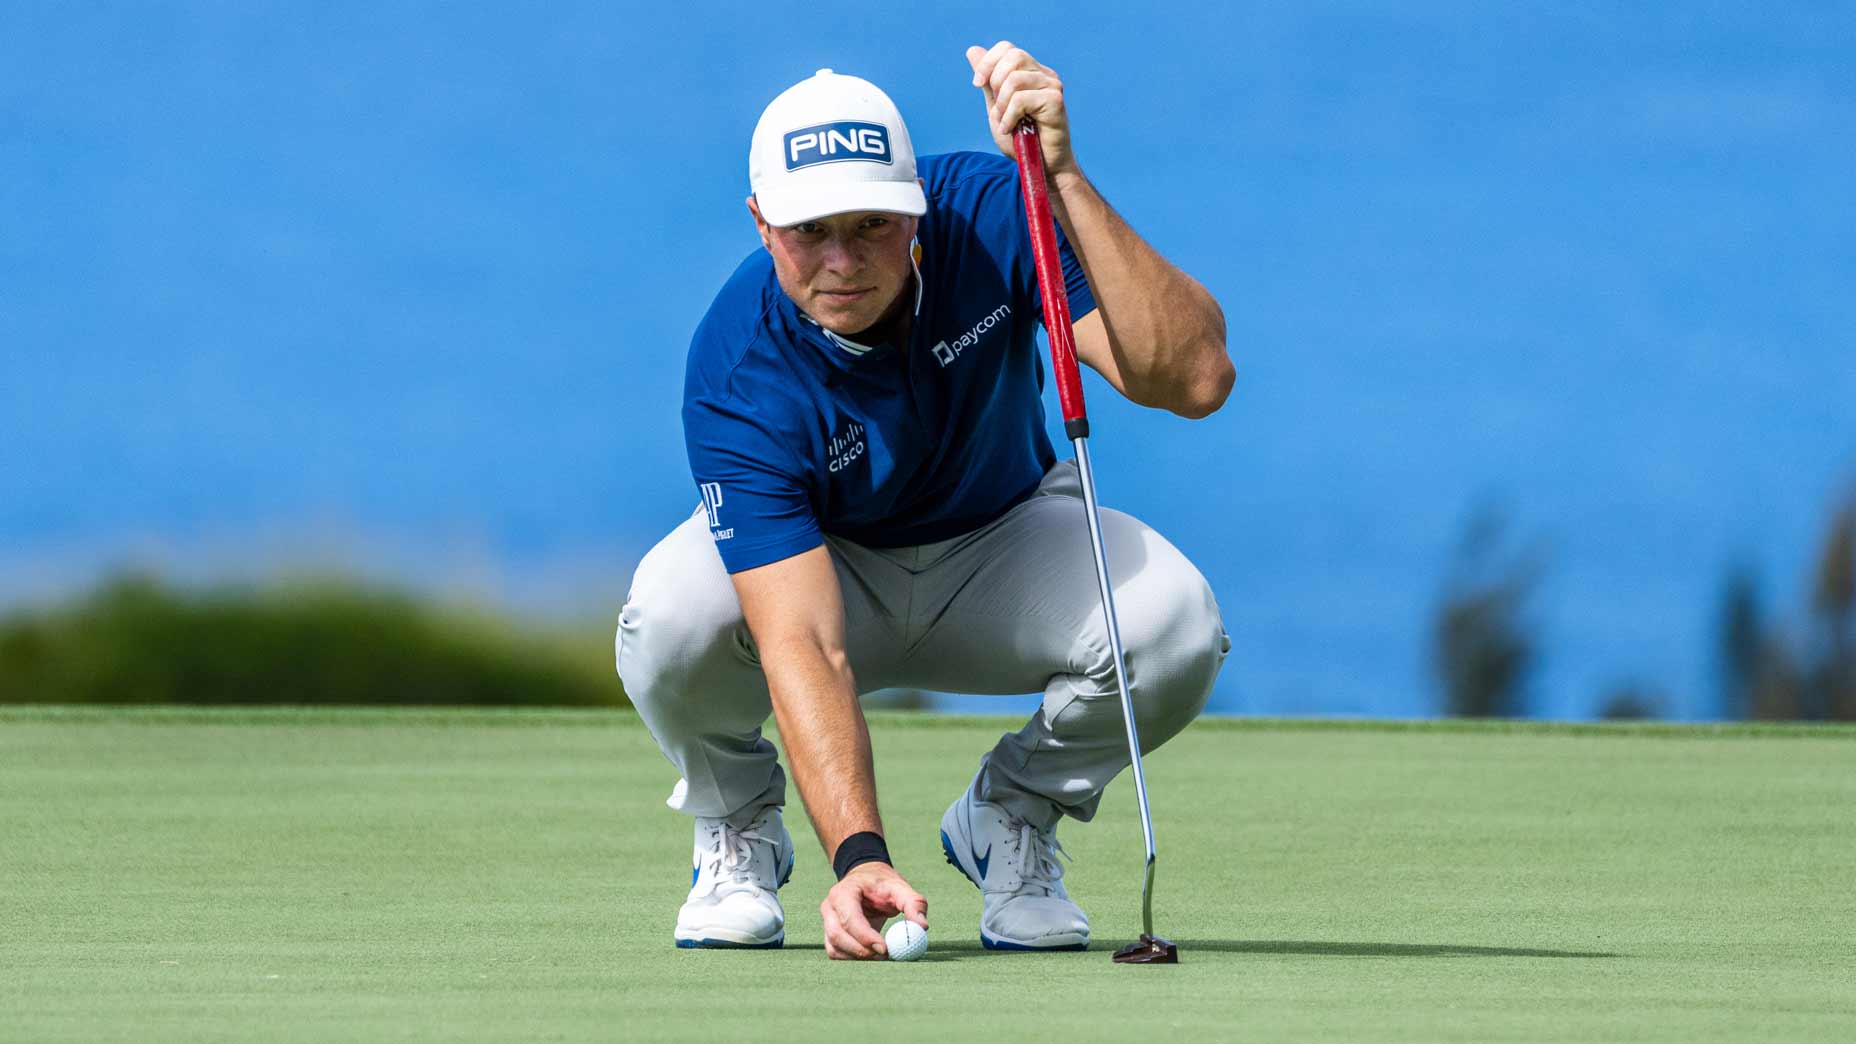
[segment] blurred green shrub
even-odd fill
[[[624,705],[624,693],[611,664],[610,640],[521,627],[491,614],[436,607],[401,594],[344,582],[320,582],[263,589],[227,588],[184,592],[141,577],[110,582],[73,605],[15,612],[0,618],[0,703],[370,704],[471,705]]]
[[[1443,696],[1443,710],[1452,716],[1513,718],[1526,715],[1526,685],[1540,655],[1531,603],[1545,568],[1545,551],[1540,545],[1518,549],[1509,538],[1507,518],[1498,508],[1484,504],[1469,517],[1431,623],[1430,664]]]
[[[1854,488],[1834,507],[1822,548],[1806,581],[1810,599],[1803,619],[1767,621],[1754,572],[1746,565],[1737,566],[1727,577],[1717,624],[1723,705],[1729,713],[1764,720],[1856,721],[1856,492]]]

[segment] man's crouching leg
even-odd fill
[[[1106,625],[1103,621],[1098,603],[1073,651],[1069,670],[1051,677],[1040,709],[1019,732],[1002,737],[981,768],[982,785],[987,796],[1043,829],[1052,829],[1063,815],[1086,822],[1093,818],[1106,785],[1128,767],[1131,761]],[[1200,573],[1189,561],[1150,531],[1141,575],[1116,582],[1117,615],[1126,658],[1126,676],[1143,754],[1158,748],[1186,727],[1204,708],[1230,646],[1214,596]],[[1135,519],[1104,510],[1104,529]]]
[[[1043,540],[1026,542],[1040,553],[1039,614],[1021,617],[1020,634],[1027,648],[1048,641],[1057,671],[1048,677],[1043,706],[1019,732],[1006,735],[985,758],[969,790],[949,808],[943,820],[942,839],[949,860],[984,891],[981,940],[993,949],[1055,949],[1087,947],[1089,921],[1064,888],[1055,828],[1062,817],[1091,820],[1106,786],[1130,764],[1130,757],[1107,630],[1081,529],[1068,511],[1060,513],[1064,529],[1047,529]],[[1178,550],[1132,516],[1105,509],[1102,514],[1127,665],[1127,677],[1143,753],[1162,745],[1189,724],[1204,707],[1230,645],[1213,594],[1198,570]]]
[[[775,748],[760,733],[771,707],[767,686],[734,590],[700,510],[660,542],[640,563],[619,620],[615,644],[617,668],[627,694],[659,746],[681,776],[667,803],[696,818],[691,890],[678,915],[674,936],[678,947],[779,947],[784,940],[784,917],[776,892],[792,873],[794,846],[780,816],[786,786]]]

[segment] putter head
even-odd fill
[[[1117,950],[1113,955],[1113,962],[1120,964],[1178,964],[1178,947],[1169,940],[1149,934],[1141,934],[1139,941]]]

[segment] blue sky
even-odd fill
[[[1684,716],[1712,715],[1711,628],[1724,570],[1737,560],[1759,568],[1775,612],[1796,615],[1800,581],[1835,499],[1856,484],[1855,193],[1856,90],[1846,52],[1856,17],[1833,9],[1719,5],[1680,15],[1594,6],[1284,4],[1146,9],[1096,3],[1011,12],[999,5],[680,6],[9,4],[0,13],[0,602],[68,592],[127,562],[195,578],[333,565],[551,613],[615,612],[635,560],[693,504],[677,420],[683,350],[709,298],[755,241],[743,204],[748,133],[766,100],[820,66],[870,77],[893,94],[921,152],[990,147],[963,48],[1010,37],[1064,75],[1082,165],[1132,223],[1224,302],[1240,384],[1223,413],[1192,423],[1119,404],[1092,378],[1093,449],[1105,501],[1147,519],[1198,561],[1219,594],[1235,646],[1214,705],[1225,711],[1414,714],[1432,709],[1423,642],[1451,550],[1476,505],[1497,503],[1548,564],[1536,610],[1545,658],[1531,690],[1537,713],[1582,717],[1620,680],[1647,680]]]

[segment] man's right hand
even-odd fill
[[[889,918],[899,914],[927,930],[927,902],[891,865],[879,862],[868,862],[855,867],[829,891],[821,906],[827,956],[835,960],[866,960],[887,958],[887,950],[878,928]]]

